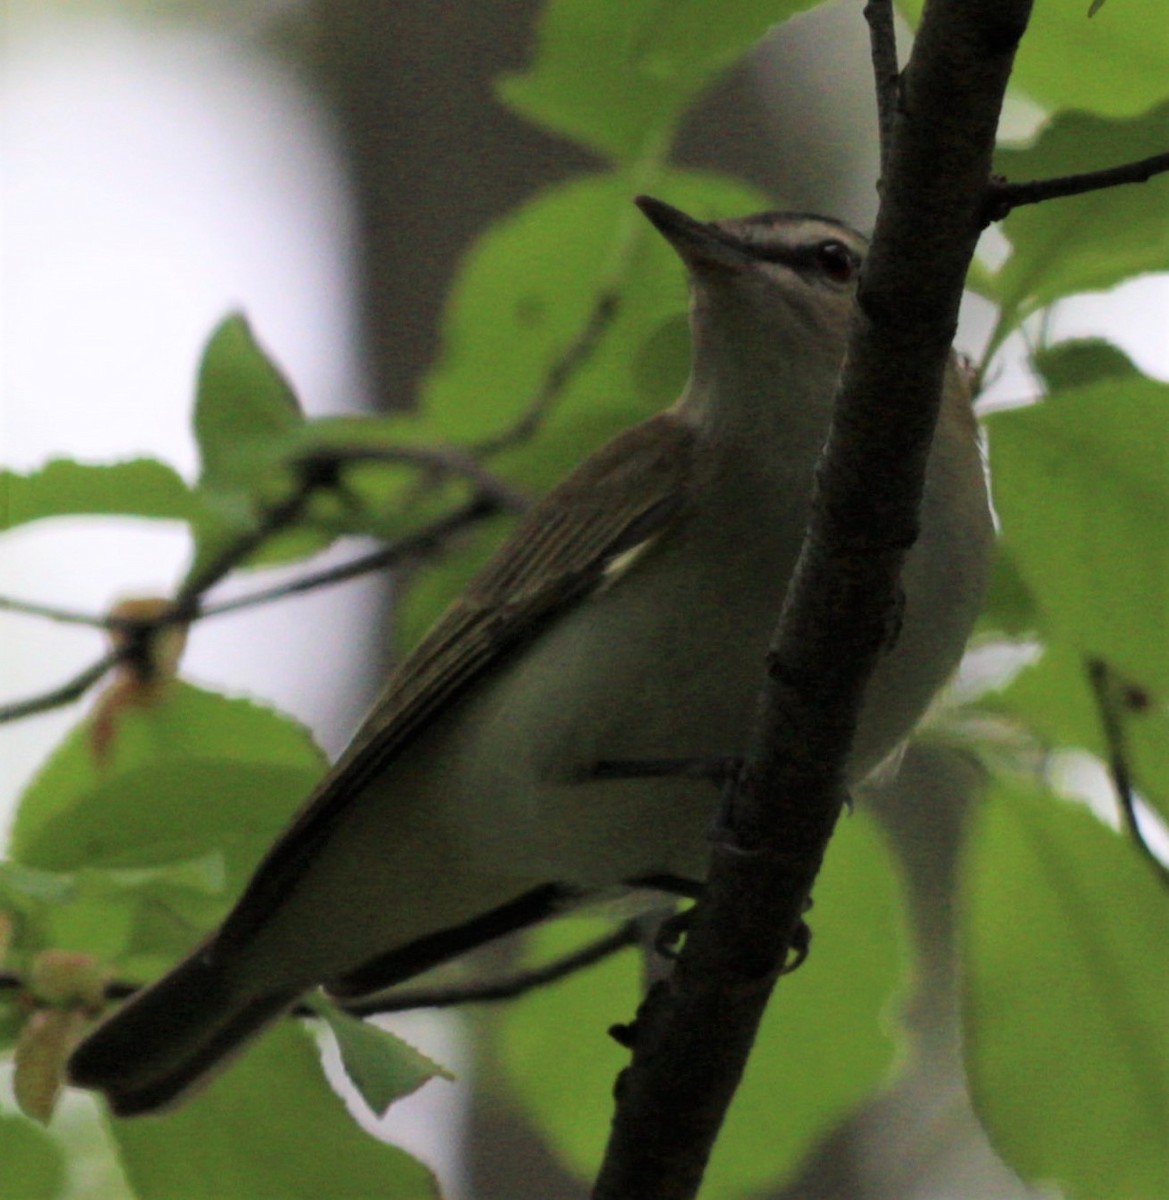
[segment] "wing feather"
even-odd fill
[[[692,491],[694,430],[668,411],[629,430],[595,453],[533,508],[391,677],[386,689],[351,744],[268,853],[217,937],[218,944],[248,938],[292,887],[315,855],[315,849],[369,780],[380,774],[403,747],[479,675],[500,662],[549,618],[594,590],[611,560],[657,536],[685,510]]]

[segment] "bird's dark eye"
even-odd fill
[[[842,283],[851,281],[857,273],[859,264],[851,251],[844,243],[837,240],[828,240],[819,244],[816,251],[818,263],[825,274],[834,281]]]

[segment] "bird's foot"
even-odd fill
[[[781,975],[790,974],[799,968],[807,958],[810,951],[812,936],[812,930],[808,923],[801,918],[794,929],[788,949],[788,957],[780,971]],[[805,901],[804,912],[810,910],[812,903],[811,896]]]

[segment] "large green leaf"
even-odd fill
[[[437,1186],[429,1172],[401,1150],[378,1141],[361,1130],[326,1083],[310,1039],[300,1030],[287,1026],[269,1032],[205,1092],[161,1120],[111,1121],[110,1128],[123,1168],[139,1200],[374,1200],[438,1200]]]
[[[30,784],[20,802],[11,833],[10,856],[25,865],[57,870],[87,866],[144,867],[194,857],[222,848],[226,837],[233,847],[228,860],[256,857],[274,824],[287,815],[299,795],[264,799],[274,781],[302,788],[320,774],[325,761],[304,727],[275,711],[176,681],[161,702],[127,709],[121,714],[109,759],[98,760],[93,751],[88,720],[81,723],[58,748]]]
[[[498,86],[503,99],[527,118],[621,162],[662,155],[679,119],[714,76],[748,50],[771,26],[815,5],[818,0],[743,0],[734,6],[703,0],[550,0],[541,15],[535,59],[526,71],[504,78]]]
[[[1089,18],[1090,0],[1040,0],[1034,5],[1029,28],[1019,47],[1010,85],[1050,111],[1073,107],[1113,116],[1129,116],[1142,112],[1169,97],[1169,74],[1164,67],[1169,58],[1169,28],[1163,0],[1113,0]],[[919,21],[924,0],[897,0],[899,9],[915,24]]]
[[[1078,338],[1037,348],[1032,354],[1032,365],[1042,378],[1047,391],[1056,392],[1105,381],[1114,378],[1122,381],[1136,369],[1132,361],[1120,348],[1101,338]]]
[[[973,831],[963,875],[962,948],[966,977],[965,1048],[975,1104],[1000,1153],[1026,1180],[1056,1183],[1070,1200],[1161,1200],[1169,1194],[1169,999],[1169,899],[1141,856],[1085,810],[1024,789],[999,787],[987,800]]]
[[[1083,657],[1097,657],[1154,695],[1169,695],[1169,558],[1159,531],[1169,526],[1169,387],[1130,368],[1081,385],[1062,388],[1037,405],[994,414],[987,421],[996,506],[1002,520],[1004,541],[1023,581],[1039,609],[1044,630],[1051,639],[1064,641]]]
[[[814,1145],[888,1078],[897,1057],[900,1031],[890,1015],[904,987],[907,967],[906,916],[896,868],[873,822],[859,813],[841,823],[815,893],[813,950],[805,966],[780,982],[718,1144],[705,1185],[710,1195],[725,1198],[753,1196],[791,1176]],[[566,1162],[584,1177],[593,1176],[603,1151],[612,1110],[611,1085],[628,1056],[603,1033],[612,1023],[630,1020],[636,1008],[640,983],[636,955],[630,952],[509,1005],[500,1022],[502,1066],[531,1116]]]
[[[37,470],[26,474],[7,471],[0,472],[0,531],[39,519],[67,515],[129,515],[147,518],[183,520],[190,519],[196,507],[191,494],[181,477],[169,466],[156,460],[143,458],[112,464],[84,464],[62,459],[54,460]]]
[[[111,751],[100,759],[95,756],[88,720],[70,732],[28,787],[16,813],[10,841],[10,856],[22,866],[63,874],[69,903],[49,907],[53,918],[44,935],[63,938],[71,947],[109,954],[115,935],[125,947],[121,960],[141,955],[156,966],[190,944],[200,929],[225,907],[322,770],[324,760],[303,727],[269,709],[174,682],[165,699],[147,707],[130,707],[120,714]]]
[[[23,1116],[0,1114],[0,1161],[3,1165],[3,1175],[0,1181],[0,1194],[7,1200],[55,1200],[62,1195],[65,1183],[65,1171],[63,1155],[55,1140],[41,1128]]]
[[[1002,224],[1013,251],[993,280],[993,293],[1006,311],[1017,319],[1068,294],[1109,288],[1137,274],[1169,269],[1169,175],[1158,176],[1143,184],[1118,187],[1015,209]],[[1059,112],[1028,147],[999,149],[994,168],[1013,182],[1052,178],[1139,160],[1165,151],[1169,143],[1169,103],[1132,119],[1110,119],[1083,112]]]
[[[226,878],[221,854],[153,868],[129,869],[83,868],[73,872],[48,871],[26,867],[10,861],[0,863],[0,899],[8,912],[19,917],[13,949],[17,956],[26,956],[45,948],[82,951],[104,962],[117,962],[132,978],[144,978],[170,963],[177,954],[188,948],[195,933],[207,927],[222,910],[226,900]]]

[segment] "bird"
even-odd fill
[[[693,894],[702,886],[716,795],[707,779],[606,769],[614,764],[732,760],[745,750],[770,638],[807,524],[814,466],[825,442],[867,241],[854,229],[831,218],[790,211],[703,222],[660,200],[643,196],[635,201],[681,259],[690,279],[691,369],[678,400],[593,453],[536,504],[399,667],[349,745],[260,863],[224,922],[171,970],[102,1019],[74,1050],[67,1068],[73,1084],[100,1091],[119,1116],[166,1111],[215,1077],[253,1038],[317,986],[342,999],[381,990],[495,937],[599,898],[649,890]],[[986,585],[993,533],[978,432],[967,381],[952,355],[926,474],[919,538],[906,557],[899,635],[872,675],[847,767],[850,784],[861,782],[900,746],[959,663]]]

